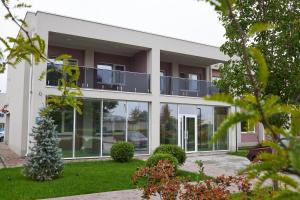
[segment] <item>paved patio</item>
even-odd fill
[[[22,166],[24,162],[24,158],[22,158],[15,153],[10,149],[9,148],[4,142],[0,142],[0,168],[7,167],[11,167]]]
[[[216,177],[222,175],[230,176],[231,175],[236,175],[237,171],[243,168],[250,163],[248,159],[243,157],[236,156],[225,154],[217,154],[219,155],[198,156],[189,156],[185,163],[181,168],[182,169],[188,171],[194,172],[198,172],[198,167],[195,163],[195,161],[200,160],[204,163],[204,170],[205,174],[209,176]]]
[[[235,175],[237,171],[247,165],[250,162],[246,158],[235,156],[224,154],[218,154],[220,155],[194,156],[189,156],[186,161],[184,165],[180,168],[188,171],[197,172],[198,168],[194,161],[198,160],[202,160],[204,164],[204,169],[206,174],[214,177],[219,176],[223,174],[228,175]],[[97,193],[84,195],[80,195],[67,197],[54,198],[50,200],[121,200],[125,199],[136,200],[140,200],[141,198],[142,192],[135,189],[133,190],[125,190],[109,192]],[[159,199],[159,196],[154,198],[150,198],[154,200]]]

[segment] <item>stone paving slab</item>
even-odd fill
[[[22,166],[24,163],[24,158],[22,158],[15,153],[10,149],[9,148],[4,142],[0,142],[0,155],[5,164],[6,167],[13,167]],[[3,167],[3,163],[0,162],[0,168]]]
[[[131,200],[141,200],[142,193],[143,192],[136,189],[132,189],[134,190],[124,190],[108,192],[98,193],[84,195],[80,195],[65,197],[56,198],[46,199],[49,200],[122,200],[126,199]],[[158,200],[161,198],[157,197],[152,197],[151,200]]]
[[[225,154],[222,154],[218,155],[196,156],[192,156],[188,157],[184,165],[180,168],[184,170],[194,172],[198,172],[198,167],[195,161],[200,160],[204,163],[204,171],[206,175],[210,176],[215,177],[223,175],[230,176],[236,175],[236,173],[250,163],[250,162],[247,158],[236,156]]]

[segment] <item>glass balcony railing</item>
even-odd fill
[[[201,97],[209,95],[220,92],[220,88],[219,90],[212,82],[208,82],[203,80],[193,80],[185,78],[172,77],[166,76],[161,76],[160,79],[160,86],[161,94],[170,95],[186,96],[197,97]]]
[[[77,85],[82,88],[98,89],[105,90],[110,90],[130,92],[145,93],[150,93],[150,75],[145,73],[141,73],[125,71],[111,70],[99,69],[91,67],[79,67],[80,71],[80,76],[77,82]],[[54,70],[47,73],[46,82],[48,86],[57,86],[62,75],[58,70]],[[55,66],[48,64],[47,69],[59,68],[61,66]]]

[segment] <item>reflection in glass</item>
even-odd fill
[[[228,109],[225,107],[215,107],[214,110],[214,124],[215,132],[217,129],[221,124],[224,120],[228,114]],[[227,133],[222,135],[220,139],[216,142],[215,147],[216,150],[227,150],[228,148],[228,131]]]
[[[57,125],[56,129],[58,133],[58,141],[59,141],[58,145],[62,150],[62,151],[64,158],[68,158],[73,157],[73,131],[74,113],[73,108],[67,108],[64,110],[55,111],[51,112],[51,116],[54,121],[55,125]]]
[[[178,119],[178,112],[177,105],[175,104],[161,104],[160,113],[160,143],[163,144],[173,144],[178,145]]]
[[[198,151],[209,151],[213,149],[213,145],[209,143],[213,135],[213,107],[207,106],[200,106],[199,109],[200,109],[198,113]]]
[[[106,156],[110,155],[110,151],[112,144],[118,141],[125,141],[126,133],[126,102],[124,101],[108,100],[104,100],[103,103],[103,139],[102,156]]]
[[[189,151],[195,151],[195,125],[196,121],[194,120],[197,120],[193,117],[186,117],[185,122],[186,129],[187,133],[186,150]]]
[[[128,109],[128,124],[127,141],[133,143],[135,148],[135,153],[138,154],[148,154],[149,152],[148,147],[149,149],[148,136],[149,132],[148,111],[148,103],[138,102],[129,102],[127,103]]]
[[[194,105],[179,105],[179,114],[184,114],[193,115],[197,115],[197,107]]]
[[[82,110],[82,114],[76,114],[76,122],[75,143],[75,157],[85,157],[100,156],[101,133],[101,101],[97,100],[92,100],[86,99],[82,101],[83,104],[81,108]]]

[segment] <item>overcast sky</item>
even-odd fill
[[[32,5],[29,10],[34,12],[38,10],[99,22],[149,32],[197,42],[210,45],[219,46],[224,42],[224,30],[217,16],[212,7],[203,1],[191,0],[22,0]],[[0,32],[1,36],[16,36],[18,29],[12,23],[4,20],[3,15],[4,8],[0,7]],[[6,75],[0,75],[0,91],[6,91]],[[24,17],[26,10],[15,12],[20,16]]]

